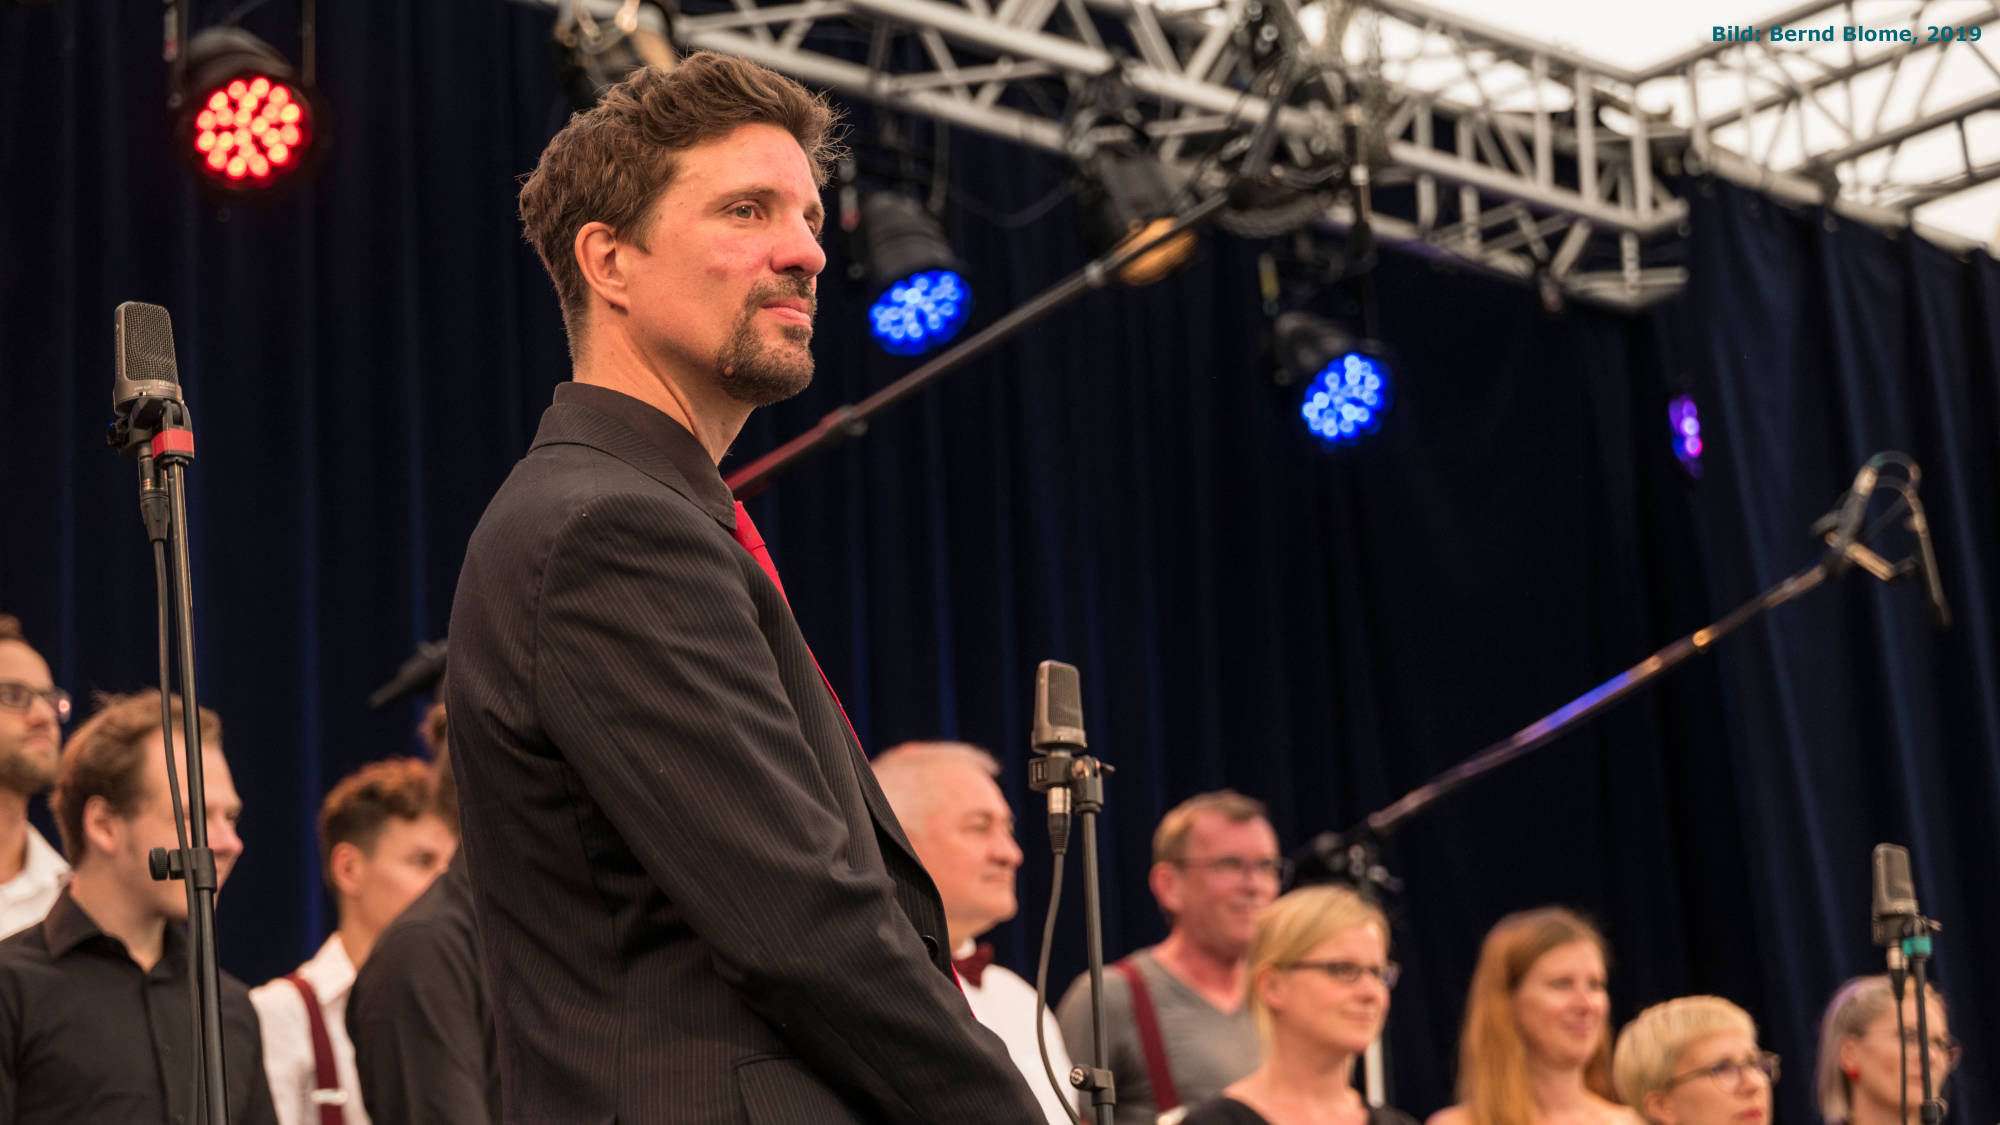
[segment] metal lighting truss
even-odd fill
[[[1667,185],[1676,172],[1708,170],[1794,203],[1829,203],[1837,213],[1885,227],[1909,227],[1911,207],[2000,176],[2000,117],[1978,118],[2000,107],[2000,0],[1839,0],[1810,3],[1758,22],[1756,28],[1910,27],[1911,42],[1715,42],[1642,70],[1627,69],[1413,0],[689,0],[672,22],[680,46],[739,55],[843,94],[1077,159],[1089,154],[1110,126],[1143,133],[1170,169],[1211,180],[1274,106],[1268,79],[1274,52],[1289,52],[1311,81],[1277,103],[1278,164],[1299,183],[1338,174],[1314,208],[1323,222],[1348,228],[1363,206],[1376,239],[1540,287],[1545,297],[1634,310],[1675,292],[1686,282],[1677,254],[1689,207]],[[1930,26],[1982,29],[1978,42],[1926,40]],[[637,0],[541,0],[613,14]],[[1926,229],[1925,235],[1958,250],[1966,240]]]

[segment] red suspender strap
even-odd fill
[[[300,993],[307,1014],[314,1056],[315,1086],[310,1099],[319,1109],[319,1125],[343,1125],[343,1108],[348,1096],[340,1088],[330,1038],[315,990],[300,974],[294,973],[285,977]]]
[[[1134,961],[1128,958],[1114,962],[1111,967],[1126,980],[1130,994],[1135,1025],[1139,1036],[1153,1094],[1156,1113],[1165,1113],[1181,1105],[1173,1082],[1156,1012],[1147,987]]]

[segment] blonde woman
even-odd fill
[[[1257,1024],[1261,1058],[1256,1071],[1224,1088],[1222,1096],[1190,1111],[1184,1125],[1415,1125],[1414,1119],[1392,1107],[1368,1108],[1353,1084],[1354,1063],[1382,1031],[1399,968],[1388,959],[1388,925],[1381,911],[1345,887],[1314,886],[1286,894],[1259,913],[1247,953],[1245,1001]]]
[[[1596,928],[1568,909],[1545,907],[1504,917],[1486,936],[1471,984],[1460,1044],[1457,1104],[1432,1115],[1427,1125],[1641,1125],[1638,1116],[1615,1101],[1610,1078],[1609,1004],[1606,983],[1608,947]]]
[[[1906,1098],[1906,1125],[1918,1123],[1922,1092],[1914,984],[1906,984],[1903,1002],[1903,1040],[1898,1040],[1897,1016],[1889,978],[1885,974],[1852,978],[1835,993],[1821,1021],[1815,1090],[1822,1118],[1831,1125],[1896,1125]],[[1945,1081],[1960,1061],[1960,1048],[1949,1032],[1948,1014],[1942,996],[1934,989],[1928,992],[1926,1019],[1929,1030],[1933,1087],[1942,1097]]]
[[[1771,1119],[1772,1089],[1779,1073],[1778,1056],[1758,1047],[1755,1023],[1739,1006],[1715,996],[1687,996],[1652,1006],[1628,1024],[1619,1036],[1613,1059],[1613,1080],[1619,1096],[1653,1125],[1764,1125]]]

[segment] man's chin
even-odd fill
[[[802,352],[799,361],[791,363],[772,362],[776,357],[768,355],[758,357],[757,362],[738,365],[726,371],[721,380],[722,389],[733,399],[754,408],[772,405],[789,399],[804,391],[811,381],[813,370],[810,354]]]
[[[32,747],[23,747],[18,753],[0,759],[0,787],[26,794],[42,792],[52,786],[57,774],[56,755],[53,749],[44,752]]]

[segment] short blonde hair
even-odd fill
[[[1738,1031],[1756,1040],[1756,1025],[1745,1010],[1725,999],[1708,994],[1677,998],[1647,1008],[1625,1026],[1618,1037],[1612,1063],[1613,1084],[1621,1100],[1643,1115],[1646,1096],[1664,1088],[1673,1076],[1672,1071],[1682,1052],[1691,1044],[1713,1035]]]
[[[1346,886],[1318,885],[1298,889],[1281,896],[1259,912],[1246,956],[1245,1000],[1253,1015],[1265,1053],[1270,1053],[1275,1033],[1274,1018],[1260,992],[1259,981],[1264,973],[1304,958],[1311,949],[1332,936],[1366,924],[1375,924],[1382,934],[1386,953],[1390,928],[1383,910]]]
[[[1879,1018],[1893,1013],[1895,1006],[1891,983],[1885,974],[1854,977],[1838,988],[1821,1019],[1814,1087],[1822,1120],[1829,1123],[1843,1123],[1851,1120],[1853,1106],[1850,1084],[1839,1063],[1839,1047],[1846,1038],[1859,1037]],[[1943,997],[1933,988],[1927,994],[1932,1010],[1944,1011]]]
[[[1203,813],[1215,813],[1234,825],[1258,819],[1269,819],[1264,802],[1226,789],[1196,795],[1178,804],[1163,817],[1156,829],[1153,840],[1153,863],[1177,863],[1186,858],[1188,841],[1196,817]]]

